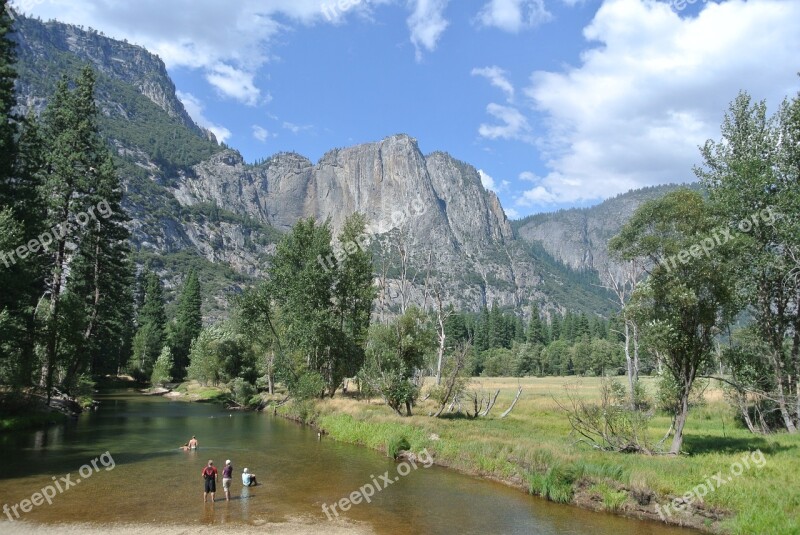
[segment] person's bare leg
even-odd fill
[[[203,498],[204,503],[208,502],[207,501],[207,494],[209,493],[205,492],[204,491]]]

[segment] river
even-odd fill
[[[366,526],[376,534],[400,534],[681,535],[695,532],[552,504],[497,483],[489,482],[434,466],[427,468],[420,462],[401,478],[397,464],[376,452],[322,438],[312,429],[263,413],[231,413],[214,404],[174,402],[164,398],[143,396],[131,391],[118,391],[100,395],[100,409],[81,415],[76,421],[39,431],[0,434],[0,504],[15,505],[49,485],[59,485],[62,492],[52,491],[55,496],[25,513],[18,507],[19,519],[38,524],[91,522],[100,526],[121,523],[196,526],[223,524],[256,526],[302,518],[316,526],[311,532],[324,534],[328,519],[321,506],[336,503],[374,480],[384,489],[339,515],[343,519]],[[226,459],[231,459],[235,468],[231,502],[225,503],[219,483],[216,504],[203,504],[201,470],[210,458],[221,469]],[[257,476],[261,486],[243,488],[240,475],[245,466]],[[196,434],[200,445],[199,451],[185,452],[178,447]],[[16,518],[10,509],[0,519]]]

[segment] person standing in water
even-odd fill
[[[187,444],[188,448],[191,449],[197,449],[198,445],[198,442],[195,436],[193,436]]]
[[[232,478],[233,466],[230,460],[225,460],[225,466],[223,472],[222,478],[224,494],[225,494],[226,501],[230,501],[230,487],[232,482]]]
[[[207,466],[203,469],[202,474],[204,481],[204,504],[206,501],[209,493],[211,496],[211,503],[215,502],[216,482],[218,475],[217,469],[213,465],[213,460],[209,460]]]

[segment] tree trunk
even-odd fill
[[[788,433],[793,434],[797,432],[797,430],[787,406],[785,391],[783,368],[780,361],[781,356],[775,354],[775,350],[772,350],[772,356],[773,366],[776,373],[776,381],[777,387],[776,398],[781,416]]]
[[[688,415],[688,402],[691,385],[690,384],[682,389],[679,412],[676,416],[675,421],[675,432],[669,453],[677,455],[681,450],[683,439],[683,431]]]
[[[630,325],[628,320],[626,318],[624,328],[624,351],[626,360],[627,372],[627,376],[629,384],[630,405],[632,410],[635,410],[635,390],[634,377],[633,360],[630,351]]]
[[[500,418],[502,419],[509,415],[513,409],[520,397],[523,390],[521,386],[519,388],[516,396],[509,408],[501,414]]]
[[[436,384],[438,387],[441,383],[441,377],[443,361],[443,357],[445,348],[445,342],[446,336],[444,332],[443,324],[440,316],[439,321],[440,328],[439,337],[438,357],[436,379]]]
[[[58,319],[60,299],[62,273],[65,256],[65,241],[62,237],[58,244],[55,265],[53,270],[53,274],[47,336],[45,362],[43,366],[43,374],[42,381],[46,389],[46,397],[48,406],[50,404],[53,385],[53,378],[56,362],[57,343],[58,333]],[[64,220],[66,221],[67,208],[65,212]]]

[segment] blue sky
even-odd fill
[[[632,188],[693,179],[692,167],[700,163],[698,145],[717,136],[724,111],[740,89],[768,102],[771,110],[798,90],[800,1],[790,0],[236,0],[18,0],[12,3],[23,12],[96,28],[107,35],[143,45],[164,59],[188,112],[251,162],[281,151],[297,151],[315,161],[329,149],[378,140],[397,132],[415,136],[424,154],[440,149],[479,168],[486,187],[496,190],[510,218],[566,207],[589,205]]]

